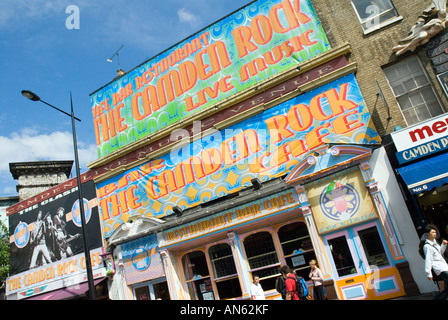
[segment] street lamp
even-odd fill
[[[75,126],[75,120],[82,121],[74,116],[73,107],[72,96],[70,92],[71,114],[68,113],[40,99],[38,95],[31,91],[27,90],[22,90],[21,92],[23,96],[33,101],[39,101],[57,110],[62,113],[71,117],[72,123],[72,130],[74,149],[74,153],[76,170],[78,193],[79,205],[81,218],[81,222],[83,238],[83,243],[85,255],[87,276],[89,291],[90,299],[95,301],[95,291],[93,279],[91,260],[90,253],[86,231],[86,225],[85,218],[84,205],[82,193],[82,189],[80,177],[80,169],[78,155],[76,135]]]

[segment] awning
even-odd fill
[[[26,299],[29,300],[60,300],[72,298],[81,295],[85,293],[89,290],[88,286],[88,282],[84,282],[79,284],[68,287],[62,289],[56,290],[43,294],[34,296]],[[105,277],[94,280],[94,284],[95,286],[106,278]]]
[[[411,193],[415,194],[430,190],[448,183],[448,153],[444,153],[403,167],[398,169],[398,171],[407,185]]]

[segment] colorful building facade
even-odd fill
[[[413,225],[357,80],[358,65],[348,59],[352,49],[347,43],[331,48],[310,1],[260,1],[254,2],[138,67],[92,94],[92,107],[97,136],[99,159],[89,165],[96,182],[103,237],[114,260],[114,272],[109,281],[109,296],[113,299],[190,299],[194,300],[249,299],[252,277],[258,274],[268,299],[281,299],[275,288],[280,266],[287,265],[309,281],[309,260],[316,259],[324,274],[324,284],[328,299],[387,299],[406,295],[416,287],[403,247],[405,240],[415,235],[401,233]],[[201,76],[208,80],[206,87],[191,86],[185,74]]]

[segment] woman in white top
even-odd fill
[[[253,282],[251,286],[251,300],[265,300],[265,296],[264,291],[260,283],[259,282],[259,276],[255,275],[253,277]]]
[[[312,259],[309,263],[310,267],[311,267],[311,271],[309,275],[310,279],[313,281],[314,287],[313,292],[314,300],[324,300],[325,298],[323,286],[323,275],[321,271],[317,266],[317,264],[316,260]]]
[[[434,300],[445,300],[448,296],[448,265],[446,261],[443,256],[447,246],[447,241],[443,239],[442,246],[439,245],[436,240],[438,232],[437,227],[430,225],[428,225],[425,230],[426,231],[427,239],[423,247],[423,251],[425,256],[425,273],[429,280],[433,281],[433,276],[431,270],[444,281],[444,289],[438,294],[434,297]]]

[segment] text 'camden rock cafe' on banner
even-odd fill
[[[91,103],[94,121],[98,154],[100,158],[116,150],[209,107],[268,78],[330,49],[329,43],[312,5],[310,0],[259,0],[222,19],[144,63],[123,76],[91,94]]]
[[[32,206],[9,215],[10,245],[10,276],[6,282],[6,295],[17,293],[17,298],[20,299],[54,290],[85,281],[83,278],[86,268],[82,235],[82,229],[77,187],[74,187],[47,199],[37,202]],[[92,259],[92,266],[93,270],[104,267],[101,259],[102,245],[100,222],[98,214],[98,202],[93,180],[83,184],[83,192],[86,221],[86,230],[89,235],[89,247]]]
[[[286,174],[306,156],[307,152],[326,143],[335,142],[358,144],[378,144],[380,139],[374,127],[354,75],[350,74],[282,103],[251,118],[240,122],[230,127],[174,149],[168,154],[122,173],[97,185],[100,215],[103,221],[103,237],[108,238],[117,227],[134,215],[160,218],[171,213],[174,206],[186,209],[240,190],[251,185],[250,179],[258,178],[263,182]]]

